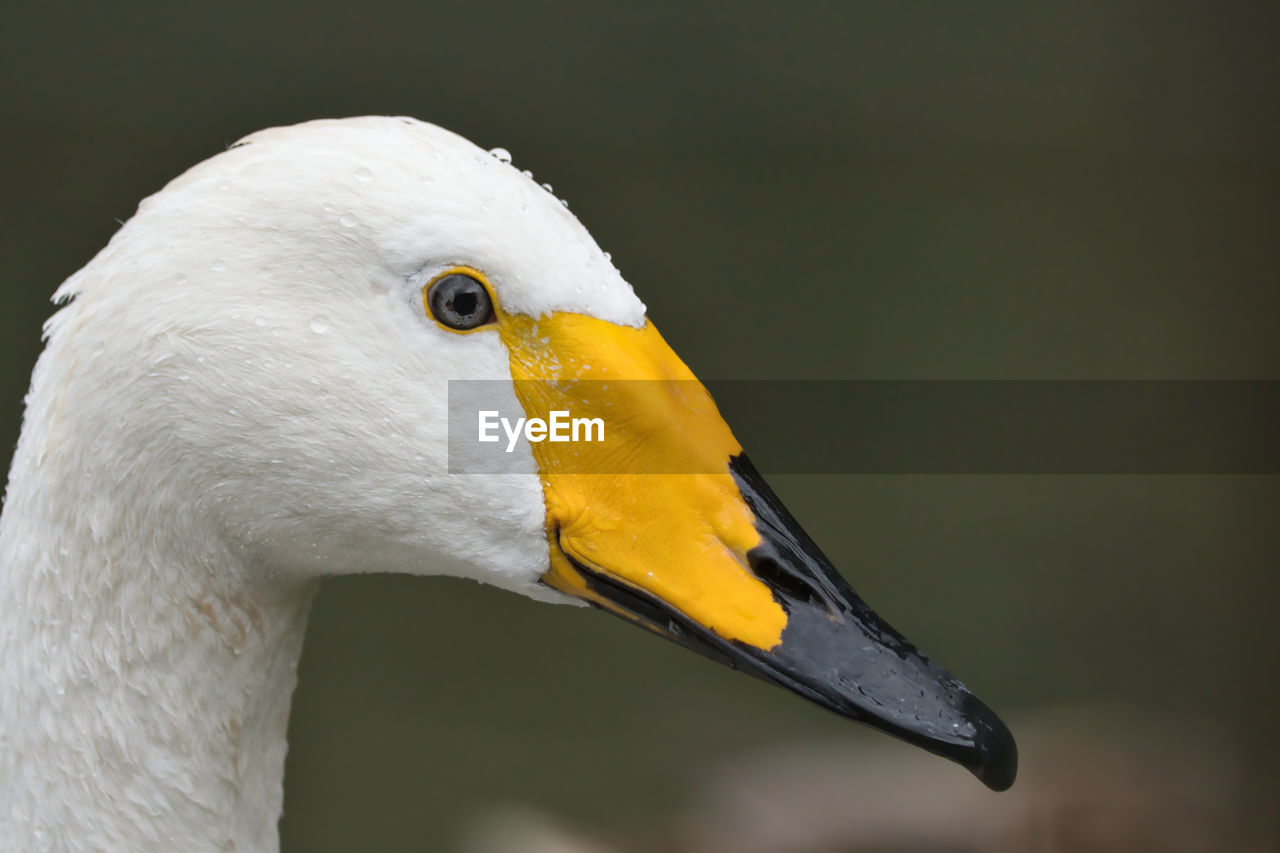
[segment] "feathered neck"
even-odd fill
[[[129,849],[133,850],[274,849],[277,845],[288,712],[314,582],[262,575],[246,556],[226,548],[201,512],[198,496],[179,501],[152,470],[133,471],[117,446],[69,431],[65,401],[52,390],[57,384],[47,351],[35,376],[0,524],[0,849]]]

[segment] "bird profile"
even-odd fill
[[[993,790],[1013,784],[1017,754],[1010,731],[962,683],[911,645],[863,602],[757,473],[705,389],[653,326],[635,292],[564,203],[509,161],[438,127],[408,118],[363,117],[262,130],[186,172],[146,200],[97,255],[62,285],[33,377],[0,521],[0,849],[256,850],[277,848],[289,708],[310,602],[321,577],[366,572],[460,576],[549,602],[587,604],[965,766]],[[503,440],[487,442],[486,417]]]

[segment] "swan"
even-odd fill
[[[955,678],[916,650],[858,598],[754,470],[708,395],[647,319],[643,303],[564,203],[508,162],[439,127],[408,118],[362,117],[264,129],[191,169],[148,198],[90,262],[61,285],[33,375],[0,520],[0,848],[8,850],[258,850],[278,848],[287,719],[310,601],[322,576],[370,571],[468,577],[540,600],[593,604],[689,648],[965,765],[993,790],[1012,784],[1017,753],[1009,730]],[[497,471],[481,475],[453,468],[451,416],[474,403],[545,419],[560,410],[603,420],[612,438],[601,443],[520,440]],[[459,380],[491,391],[450,395]]]

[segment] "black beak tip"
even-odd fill
[[[974,724],[978,731],[975,739],[976,759],[969,767],[970,771],[991,790],[999,792],[1011,787],[1017,775],[1018,755],[1016,743],[1008,727],[985,705],[974,697],[970,695],[966,715]]]

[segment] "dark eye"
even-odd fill
[[[475,278],[464,273],[451,273],[440,278],[428,289],[427,302],[430,312],[437,321],[450,328],[458,330],[470,330],[489,322],[493,317],[493,310],[489,293],[483,284]]]

